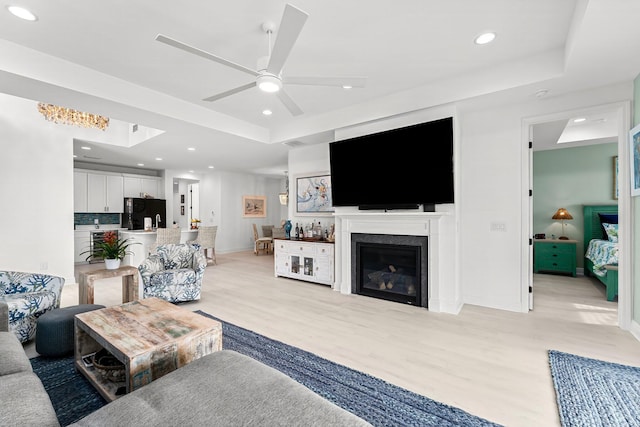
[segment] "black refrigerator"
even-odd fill
[[[125,212],[122,218],[122,227],[131,230],[144,230],[144,218],[147,217],[151,218],[154,227],[156,224],[156,215],[160,215],[158,225],[159,228],[166,228],[167,221],[166,212],[166,200],[162,199],[132,198],[125,198],[124,201]]]

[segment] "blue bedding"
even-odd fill
[[[594,268],[593,273],[601,277],[605,276],[607,271],[605,267],[607,265],[618,265],[618,244],[605,240],[597,240],[595,239],[590,241],[585,256],[588,259],[593,262]]]

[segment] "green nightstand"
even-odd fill
[[[572,240],[538,239],[534,239],[534,273],[543,272],[568,273],[576,278],[576,249],[577,241]]]

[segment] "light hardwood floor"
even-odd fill
[[[553,349],[623,364],[640,365],[640,343],[631,334],[617,328],[617,303],[606,301],[603,286],[593,279],[536,274],[534,281],[535,310],[527,314],[510,312],[466,305],[459,315],[433,313],[421,308],[355,295],[342,295],[326,286],[273,277],[273,255],[256,256],[251,252],[217,254],[218,265],[206,268],[201,301],[180,304],[184,309],[205,311],[223,320],[306,350],[333,361],[370,374],[440,402],[461,408],[473,414],[507,426],[560,426],[548,361],[547,350]],[[120,278],[96,282],[95,303],[107,305],[120,304],[121,294]],[[66,284],[63,291],[62,306],[78,304],[77,284]],[[33,344],[26,344],[27,352],[36,356]],[[103,268],[99,263],[76,269]]]

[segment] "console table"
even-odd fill
[[[122,303],[134,301],[139,299],[139,273],[137,268],[132,266],[123,266],[116,269],[104,269],[79,273],[79,304],[94,304],[94,282],[97,280],[118,277],[122,277]]]
[[[278,239],[274,239],[274,263],[275,277],[280,276],[328,285],[333,285],[334,279],[334,243],[325,241],[311,241]]]

